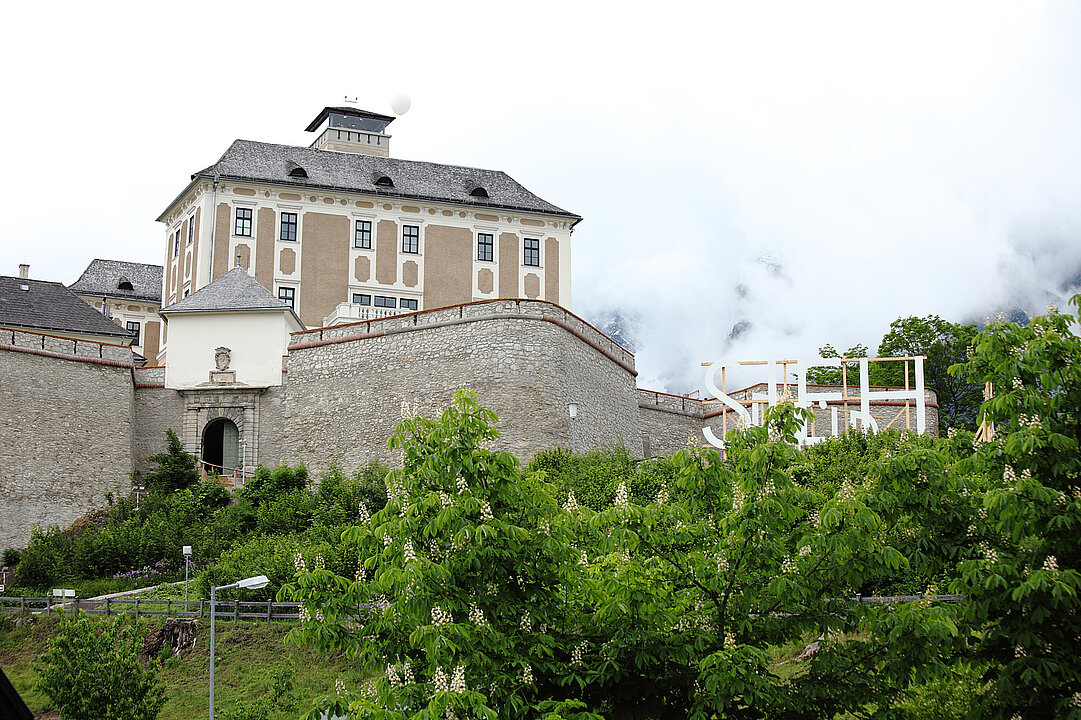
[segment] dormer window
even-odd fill
[[[285,165],[289,176],[295,178],[308,178],[308,175],[305,169],[292,160],[286,160]]]
[[[117,286],[118,290],[131,292],[134,291],[133,285],[129,280],[125,278],[121,278]]]
[[[488,199],[489,195],[487,191],[484,187],[479,186],[470,191],[470,195],[477,198]]]
[[[394,184],[392,180],[389,176],[383,175],[375,180],[374,184],[379,187],[393,188]]]

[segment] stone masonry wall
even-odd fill
[[[93,509],[106,505],[105,492],[128,492],[132,460],[133,392],[131,376],[132,354],[128,348],[0,328],[0,448],[0,548],[26,546],[34,526],[67,525]]]
[[[572,430],[567,403],[578,403],[578,417],[574,420],[573,443],[577,450],[622,443],[636,453],[641,446],[632,355],[574,315],[548,302],[511,300],[476,303],[385,319],[294,334],[281,405],[283,461],[304,461],[315,474],[336,459],[348,472],[371,457],[396,466],[400,461],[388,451],[386,442],[400,418],[402,401],[430,416],[440,413],[459,388],[476,390],[480,403],[499,414],[498,428],[504,433],[493,447],[510,451],[526,463],[541,448],[572,445]]]

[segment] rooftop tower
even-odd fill
[[[315,149],[376,156],[381,157],[389,157],[389,141],[391,136],[386,133],[386,128],[396,118],[352,107],[324,107],[305,129],[310,132],[322,131],[310,147]]]

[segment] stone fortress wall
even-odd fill
[[[33,526],[68,525],[91,510],[106,505],[105,492],[127,495],[132,462],[134,396],[131,349],[119,346],[0,328],[0,527],[0,548],[26,546]]]
[[[24,546],[33,526],[66,525],[105,502],[105,492],[130,490],[129,473],[150,471],[149,457],[166,449],[165,430],[174,429],[188,451],[200,456],[204,429],[217,418],[229,418],[238,426],[249,466],[305,463],[315,476],[335,461],[347,472],[372,459],[394,466],[401,462],[386,442],[401,417],[403,402],[426,416],[438,416],[458,389],[473,389],[482,405],[498,413],[496,449],[510,451],[526,464],[539,449],[561,446],[579,450],[623,444],[634,455],[664,456],[703,440],[702,427],[709,425],[718,437],[735,425],[722,406],[697,399],[638,389],[633,355],[576,315],[546,300],[507,299],[463,304],[392,317],[299,332],[292,337],[280,387],[206,386],[179,390],[165,389],[163,367],[133,368],[130,348],[0,328],[0,547]],[[881,429],[904,427],[904,402],[871,406]],[[928,391],[927,432],[937,433],[937,405]],[[816,413],[817,435],[828,435],[824,425],[835,403]],[[747,403],[758,386],[730,395]],[[568,405],[578,407],[573,421]]]
[[[348,471],[370,458],[394,464],[385,442],[401,418],[402,401],[427,416],[438,415],[458,389],[474,389],[481,404],[498,413],[501,436],[492,447],[514,453],[526,464],[539,449],[557,446],[584,448],[622,444],[634,450],[640,443],[637,419],[634,359],[628,351],[570,312],[545,301],[501,300],[453,306],[389,318],[298,333],[293,336],[281,405],[287,431],[283,436],[281,461],[303,461],[316,473],[333,459]],[[577,403],[577,417],[571,421],[568,404]]]

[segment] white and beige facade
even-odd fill
[[[389,135],[352,131],[365,139],[347,153],[348,143],[333,136],[333,120],[317,141],[319,148],[304,148],[237,141],[217,164],[198,174],[158,219],[167,226],[167,251],[164,259],[163,306],[179,301],[239,264],[276,297],[289,302],[307,327],[336,324],[489,299],[518,298],[546,300],[568,308],[571,304],[571,232],[581,218],[538,199],[503,173],[390,159],[372,153],[372,135],[379,139],[379,151],[386,151]],[[167,328],[162,328],[161,355],[168,349]]]

